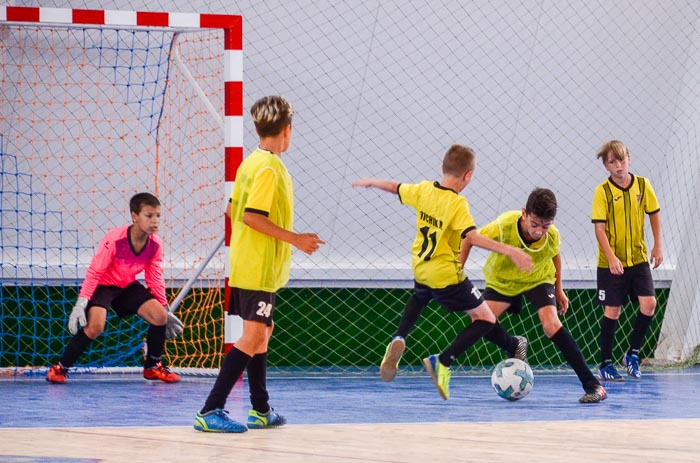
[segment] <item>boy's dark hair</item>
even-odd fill
[[[161,204],[157,197],[151,194],[146,192],[142,192],[135,195],[131,198],[129,204],[130,212],[134,213],[139,214],[141,210],[144,206],[148,206],[155,207],[161,206]]]
[[[527,214],[533,214],[544,220],[552,220],[555,218],[557,210],[557,202],[555,194],[551,190],[544,188],[535,188],[530,194],[527,201],[525,209]]]
[[[622,141],[617,140],[613,140],[604,144],[599,151],[597,155],[597,158],[602,160],[603,164],[604,163],[608,162],[607,155],[609,152],[615,158],[621,161],[630,156],[629,151],[626,146]]]
[[[455,176],[461,176],[466,172],[474,169],[476,153],[472,149],[464,145],[458,144],[453,144],[446,153],[443,160],[442,167],[443,174],[449,174]]]
[[[250,112],[254,122],[257,132],[260,137],[267,137],[279,135],[285,126],[292,123],[292,119],[294,114],[294,110],[290,102],[280,96],[266,96],[255,102],[251,108]]]

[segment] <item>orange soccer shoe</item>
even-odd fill
[[[52,383],[63,384],[67,382],[67,376],[68,370],[61,365],[57,364],[51,367],[48,371],[46,376],[46,380]]]
[[[144,378],[148,380],[159,380],[168,383],[175,383],[181,380],[180,376],[176,374],[171,372],[168,368],[163,366],[161,362],[158,362],[156,365],[150,368],[144,368]]]

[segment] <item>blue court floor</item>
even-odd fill
[[[289,424],[339,424],[449,422],[567,421],[586,420],[624,420],[700,418],[700,403],[697,399],[696,388],[700,381],[700,366],[687,369],[646,372],[641,381],[628,380],[624,383],[605,383],[609,398],[602,403],[581,405],[577,401],[583,392],[573,373],[535,372],[535,385],[529,396],[519,402],[506,402],[492,391],[489,376],[472,374],[452,376],[450,401],[441,400],[427,374],[399,375],[393,383],[383,383],[378,376],[273,376],[268,379],[271,405],[287,417]],[[0,378],[0,395],[6,406],[0,407],[0,428],[20,427],[190,426],[206,398],[215,378],[186,377],[178,384],[150,383],[136,375],[72,375],[66,385],[51,385],[42,378]],[[239,381],[230,396],[226,407],[234,419],[244,419],[249,407],[247,384]]]

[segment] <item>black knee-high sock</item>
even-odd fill
[[[590,370],[580,349],[568,330],[563,326],[549,339],[555,344],[571,367],[572,367],[585,390],[589,390],[594,385],[599,383]]]
[[[77,360],[87,348],[92,341],[84,332],[85,331],[81,328],[71,340],[65,350],[63,355],[60,360],[60,363],[63,367],[68,368],[72,367]]]
[[[252,357],[239,350],[234,345],[225,357],[214,385],[200,413],[203,414],[217,408],[224,408],[228,396],[235,383],[246,368],[251,358]]]
[[[481,320],[476,320],[469,325],[458,334],[452,343],[444,352],[439,355],[439,362],[446,366],[450,366],[455,360],[477,341],[489,332],[494,326],[494,324]]]
[[[634,354],[638,355],[652,320],[652,316],[647,316],[640,311],[637,315],[630,338],[630,348],[627,354]]]
[[[163,353],[166,333],[166,326],[158,326],[150,325],[147,334],[147,356],[144,363],[144,368],[150,368],[155,366],[161,359]]]
[[[505,330],[502,325],[497,321],[492,330],[487,333],[484,337],[487,340],[491,342],[507,352],[513,352],[517,347],[517,340]]]
[[[615,332],[619,321],[603,316],[600,323],[601,328],[600,337],[600,345],[601,365],[612,362],[612,355]]]
[[[247,376],[250,393],[250,399],[253,409],[263,414],[267,413],[270,409],[269,404],[269,395],[266,387],[267,353],[261,353],[253,356],[248,363],[247,368]]]
[[[413,295],[406,305],[403,314],[396,332],[395,336],[399,336],[406,338],[415,325],[418,319],[421,315],[426,305],[422,300]]]

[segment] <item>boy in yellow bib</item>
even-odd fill
[[[508,259],[497,253],[490,254],[483,269],[486,289],[482,295],[497,318],[506,311],[516,314],[521,313],[523,296],[535,306],[545,334],[557,347],[578,376],[585,393],[578,401],[582,403],[598,403],[607,397],[606,391],[591,372],[575,340],[561,322],[557,314],[557,302],[563,316],[569,308],[569,301],[562,286],[560,247],[560,233],[554,225],[557,203],[554,193],[550,189],[537,188],[530,193],[525,207],[520,211],[510,211],[501,215],[494,221],[479,229],[479,233],[498,242],[522,249],[532,258],[534,268],[532,272],[523,273]],[[495,327],[484,337],[516,357],[526,362],[526,341],[520,337],[510,335],[497,321]],[[471,249],[468,245],[462,249],[460,258],[463,265]]]

